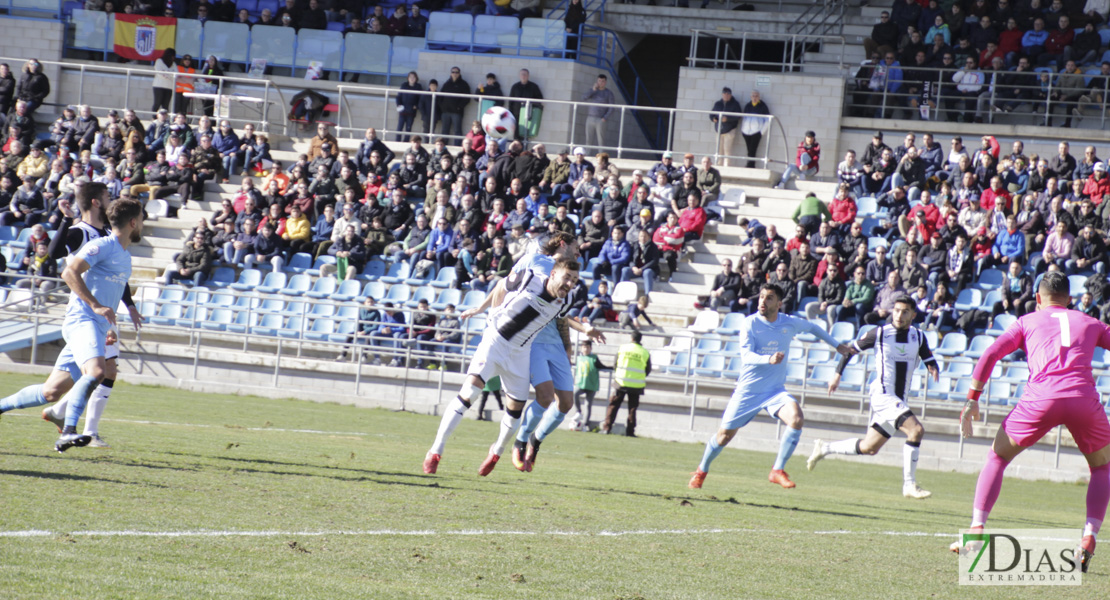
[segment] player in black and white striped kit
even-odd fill
[[[91,241],[108,236],[106,210],[111,201],[111,194],[103,183],[83,182],[78,187],[75,194],[75,200],[81,213],[81,222],[72,225],[74,213],[66,200],[59,201],[59,208],[65,215],[50,246],[50,256],[56,260],[74,254]],[[99,436],[99,423],[117,376],[117,360],[119,353],[118,337],[113,330],[109,335],[109,342],[106,348],[106,361],[105,378],[96,388],[90,398],[85,415],[84,433],[93,439],[87,446],[94,448],[107,448],[111,447]],[[62,430],[67,408],[66,401],[57,401],[43,410],[42,417]],[[132,299],[129,286],[124,291],[123,301],[137,330],[140,326],[142,318]],[[47,399],[54,401],[47,393]]]
[[[904,449],[904,472],[903,493],[904,497],[922,499],[932,495],[917,485],[915,476],[920,444],[925,430],[905,401],[911,386],[911,379],[919,361],[923,362],[935,382],[939,377],[939,369],[923,332],[912,325],[916,314],[914,302],[908,296],[895,300],[891,324],[880,326],[868,332],[851,345],[859,352],[875,347],[877,372],[869,387],[871,405],[870,426],[864,439],[853,438],[829,443],[817,440],[812,453],[807,462],[807,469],[813,470],[817,462],[829,454],[860,455],[875,455],[892,436],[884,426],[889,424],[906,434],[907,439]],[[829,393],[835,392],[850,358],[842,357],[835,376],[828,384]]]
[[[473,401],[479,396],[486,381],[499,374],[503,388],[512,404],[521,407],[508,413],[517,421],[528,398],[531,347],[536,335],[553,319],[564,316],[569,306],[567,296],[579,279],[579,262],[564,258],[557,261],[546,279],[532,270],[511,273],[491,291],[491,311],[482,339],[473,356],[459,394],[446,407],[436,438],[424,461],[424,473],[435,474],[448,439]],[[604,342],[604,335],[590,325],[568,318],[568,325],[595,340]],[[478,314],[478,308],[460,314],[464,320]],[[515,422],[507,431],[510,436],[516,428]]]

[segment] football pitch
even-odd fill
[[[918,481],[935,495],[925,501],[901,498],[901,469],[827,459],[812,473],[804,469],[813,438],[806,434],[787,468],[799,487],[788,491],[766,482],[774,454],[728,450],[716,461],[702,491],[685,487],[703,446],[559,430],[544,444],[534,473],[518,473],[506,456],[488,479],[475,473],[497,431],[497,424],[464,420],[449,443],[438,475],[423,475],[420,464],[439,424],[436,417],[303,401],[212,395],[122,384],[117,387],[100,428],[112,450],[74,449],[60,456],[51,449],[57,433],[32,410],[6,414],[0,422],[0,588],[3,598],[403,598],[654,599],[819,598],[1110,598],[1110,550],[1095,558],[1082,587],[958,587],[956,558],[946,547],[968,522],[975,480],[971,475],[922,471]],[[1007,480],[990,525],[1011,528],[1082,528],[1086,485]],[[42,378],[2,374],[0,395]]]

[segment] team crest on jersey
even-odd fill
[[[87,250],[87,255],[92,256],[96,256],[99,252],[99,247],[97,246],[90,246]]]

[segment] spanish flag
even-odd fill
[[[156,17],[118,13],[115,17],[114,52],[122,58],[134,60],[152,61],[161,57],[165,49],[174,47],[176,34],[176,18]]]

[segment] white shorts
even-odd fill
[[[870,400],[871,408],[869,425],[889,437],[899,428],[909,416],[913,416],[913,412],[904,401],[895,395],[879,393],[871,395]],[[888,425],[889,429],[883,427]]]
[[[530,347],[522,348],[513,347],[499,339],[491,336],[484,336],[476,349],[467,371],[467,375],[476,375],[486,383],[495,376],[500,376],[503,389],[511,400],[527,401],[529,386]]]

